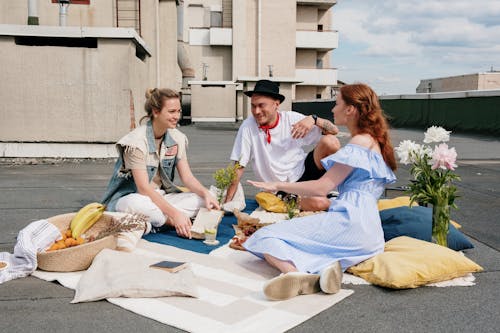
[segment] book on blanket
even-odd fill
[[[160,262],[150,265],[151,268],[155,268],[164,270],[169,272],[174,273],[183,269],[186,268],[188,263],[186,262],[166,261],[160,261]]]
[[[192,225],[191,230],[192,238],[199,239],[204,239],[205,237],[204,235],[205,229],[212,229],[217,227],[221,220],[225,212],[221,210],[210,210],[206,208],[202,207],[199,211]]]

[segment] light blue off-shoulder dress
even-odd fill
[[[332,199],[331,204],[327,212],[279,222],[260,229],[251,236],[243,245],[248,251],[262,258],[264,252],[282,260],[291,261],[300,272],[318,273],[335,261],[339,261],[343,270],[382,252],[384,248],[384,236],[377,205],[377,201],[384,191],[385,184],[396,182],[396,178],[392,170],[388,167],[380,154],[365,147],[354,144],[348,144],[335,153],[325,158],[321,161],[326,170],[330,169],[335,163],[345,164],[354,168],[350,175],[337,188],[339,195],[337,199]]]

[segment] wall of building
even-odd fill
[[[265,1],[249,0],[247,1],[233,1],[233,43],[232,47],[233,69],[233,79],[244,76],[267,76],[271,64],[274,76],[285,77],[295,77],[295,47],[296,39],[295,35],[296,25],[296,6],[290,6],[290,2],[286,0]],[[259,37],[259,20],[258,15],[260,11],[260,38]],[[260,40],[260,58],[258,57],[259,45]],[[294,33],[283,33],[283,31],[289,31]],[[259,12],[258,4],[262,5]]]
[[[263,7],[262,14],[262,30],[261,41],[262,47],[261,58],[261,73],[268,73],[268,65],[273,65],[273,76],[290,77],[295,77],[295,62],[296,64],[295,54],[296,36],[294,32],[296,31],[296,6],[290,6],[290,0],[276,0],[272,1],[260,1]],[[266,27],[277,27],[272,30]]]
[[[332,28],[332,10],[333,6],[327,10],[321,9],[318,10],[318,24],[322,25],[323,26],[323,30],[331,30]]]
[[[144,9],[141,9],[141,32],[143,31],[143,38],[147,44],[151,46],[152,55],[151,64],[149,69],[150,75],[159,76],[154,86],[167,87],[178,90],[182,87],[182,75],[177,60],[177,16],[176,1],[141,0],[141,4]],[[158,10],[159,24],[156,26],[155,14],[155,7],[158,3]],[[159,73],[155,73],[157,67]],[[158,30],[158,36],[155,34]]]
[[[315,99],[317,91],[316,87],[314,86],[296,86],[295,89],[295,100],[299,101],[300,100],[311,100]]]
[[[236,81],[238,77],[245,76],[257,76],[257,59],[256,55],[257,49],[257,26],[256,22],[257,12],[257,0],[253,0],[243,1],[233,0],[233,43],[232,48],[233,68],[232,79]]]
[[[496,72],[486,72],[484,73],[477,73],[457,76],[449,77],[421,80],[416,90],[417,93],[440,92],[467,91],[468,90],[479,90],[500,89],[500,73]]]
[[[296,19],[297,23],[297,30],[317,30],[318,20],[318,9],[313,6],[305,6],[297,5]]]
[[[145,70],[148,60],[144,62],[136,57],[136,45],[129,39],[98,39],[98,48],[46,46],[32,46],[16,45],[13,37],[0,37],[0,46],[2,50],[0,54],[2,85],[0,91],[1,111],[0,128],[0,141],[17,142],[114,142],[132,128],[130,100],[133,95],[135,113],[133,117],[138,120],[143,114],[143,93],[152,81]]]
[[[115,1],[97,1],[93,0],[89,5],[80,5],[72,4],[68,6],[67,19],[67,26],[83,26],[106,27],[112,27],[116,26],[115,6]],[[0,3],[0,24],[17,24],[22,25],[27,24],[28,12],[28,1],[24,0],[2,0]],[[38,9],[39,25],[47,25],[52,26],[59,25],[59,4],[50,2],[52,0],[39,0],[37,8]]]
[[[191,45],[190,48],[191,58],[191,62],[196,72],[194,80],[203,80],[203,63],[209,66],[206,70],[208,80],[213,81],[217,80],[224,81],[232,81],[232,52],[231,47],[220,46],[212,47]]]
[[[181,75],[177,63],[177,49],[171,45],[176,45],[177,38],[176,1],[141,0],[141,36],[151,50],[155,59],[148,66],[148,76],[157,77],[153,85],[166,86],[179,90],[181,86]],[[116,27],[116,4],[115,0],[97,1],[93,0],[89,5],[83,5],[69,4],[67,14],[67,26]],[[0,1],[0,24],[14,24],[23,25],[27,24],[28,8],[28,1]],[[48,0],[38,1],[38,8],[39,25],[59,26],[59,5]],[[156,25],[156,13],[157,9],[161,24]],[[159,40],[159,47],[155,46]],[[156,58],[161,59],[157,63]]]
[[[226,81],[219,81],[215,82],[211,81],[203,81],[193,82],[191,83],[192,99],[192,112],[191,114],[193,122],[213,121],[220,122],[235,122],[237,118],[237,109],[236,86],[234,83]],[[210,104],[206,102],[210,100]]]
[[[478,82],[478,90],[500,89],[500,72],[494,72],[492,73],[484,73],[479,75]]]
[[[296,67],[299,68],[316,68],[318,54],[316,50],[308,49],[297,49],[296,52]]]

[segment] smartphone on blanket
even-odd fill
[[[166,261],[160,261],[160,262],[150,265],[151,268],[161,269],[166,271],[169,272],[174,273],[183,269],[187,267],[188,263],[186,262]]]

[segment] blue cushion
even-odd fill
[[[432,237],[432,208],[419,206],[411,207],[404,206],[395,208],[383,210],[379,212],[381,218],[385,241],[389,241],[390,239],[401,236],[407,236],[426,241],[431,241]],[[451,224],[449,224],[449,231],[447,239],[449,248],[457,251],[467,249],[474,248],[473,244],[458,230]]]

